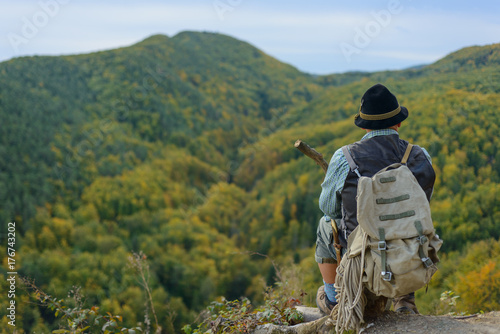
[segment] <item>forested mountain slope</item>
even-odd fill
[[[129,253],[143,251],[150,265],[152,295],[162,327],[168,328],[169,314],[176,314],[174,325],[178,330],[219,295],[232,299],[247,296],[257,303],[262,302],[263,283],[272,283],[275,273],[272,260],[286,267],[294,265],[302,272],[303,287],[311,304],[321,280],[313,258],[316,224],[321,215],[318,206],[322,171],[292,147],[298,137],[313,145],[329,159],[338,147],[361,138],[364,132],[353,125],[362,92],[377,82],[385,83],[411,113],[401,129],[401,137],[429,149],[438,177],[432,202],[433,216],[440,236],[445,240],[441,269],[425,296],[419,295],[423,312],[440,312],[439,295],[449,289],[460,295],[458,310],[472,312],[499,308],[500,282],[487,278],[500,276],[500,219],[499,206],[500,44],[462,49],[431,65],[416,69],[370,73],[348,73],[314,77],[286,65],[248,44],[220,34],[184,32],[172,37],[155,35],[131,47],[83,55],[55,57],[22,57],[0,63],[0,201],[0,216],[3,222],[17,221],[16,258],[19,274],[36,279],[36,284],[52,295],[64,298],[73,286],[81,286],[86,303],[122,315],[128,327],[144,320],[144,294],[127,262]],[[28,294],[18,292],[17,320],[26,333],[47,331],[58,326],[50,310],[30,304]],[[9,303],[5,295],[0,296],[1,308]]]

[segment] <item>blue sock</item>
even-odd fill
[[[334,284],[331,284],[325,283],[323,280],[324,284],[324,290],[326,294],[329,301],[333,303],[336,303],[336,296],[337,294],[335,289]]]

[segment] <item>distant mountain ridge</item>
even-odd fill
[[[433,66],[438,67],[443,66],[455,68],[463,68],[472,67],[477,68],[494,65],[500,63],[500,58],[499,54],[500,50],[500,44],[494,44],[483,46],[475,46],[467,47],[451,53],[442,59],[436,62]]]

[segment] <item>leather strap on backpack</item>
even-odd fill
[[[412,151],[413,144],[411,144],[409,143],[406,150],[402,160],[401,159],[401,164],[406,164],[410,155],[411,149]]]

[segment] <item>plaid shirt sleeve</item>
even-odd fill
[[[341,208],[341,193],[346,179],[349,172],[349,166],[345,157],[341,149],[338,149],[331,158],[326,176],[322,184],[322,191],[319,200],[319,206],[323,213],[335,219],[339,219],[342,217]]]

